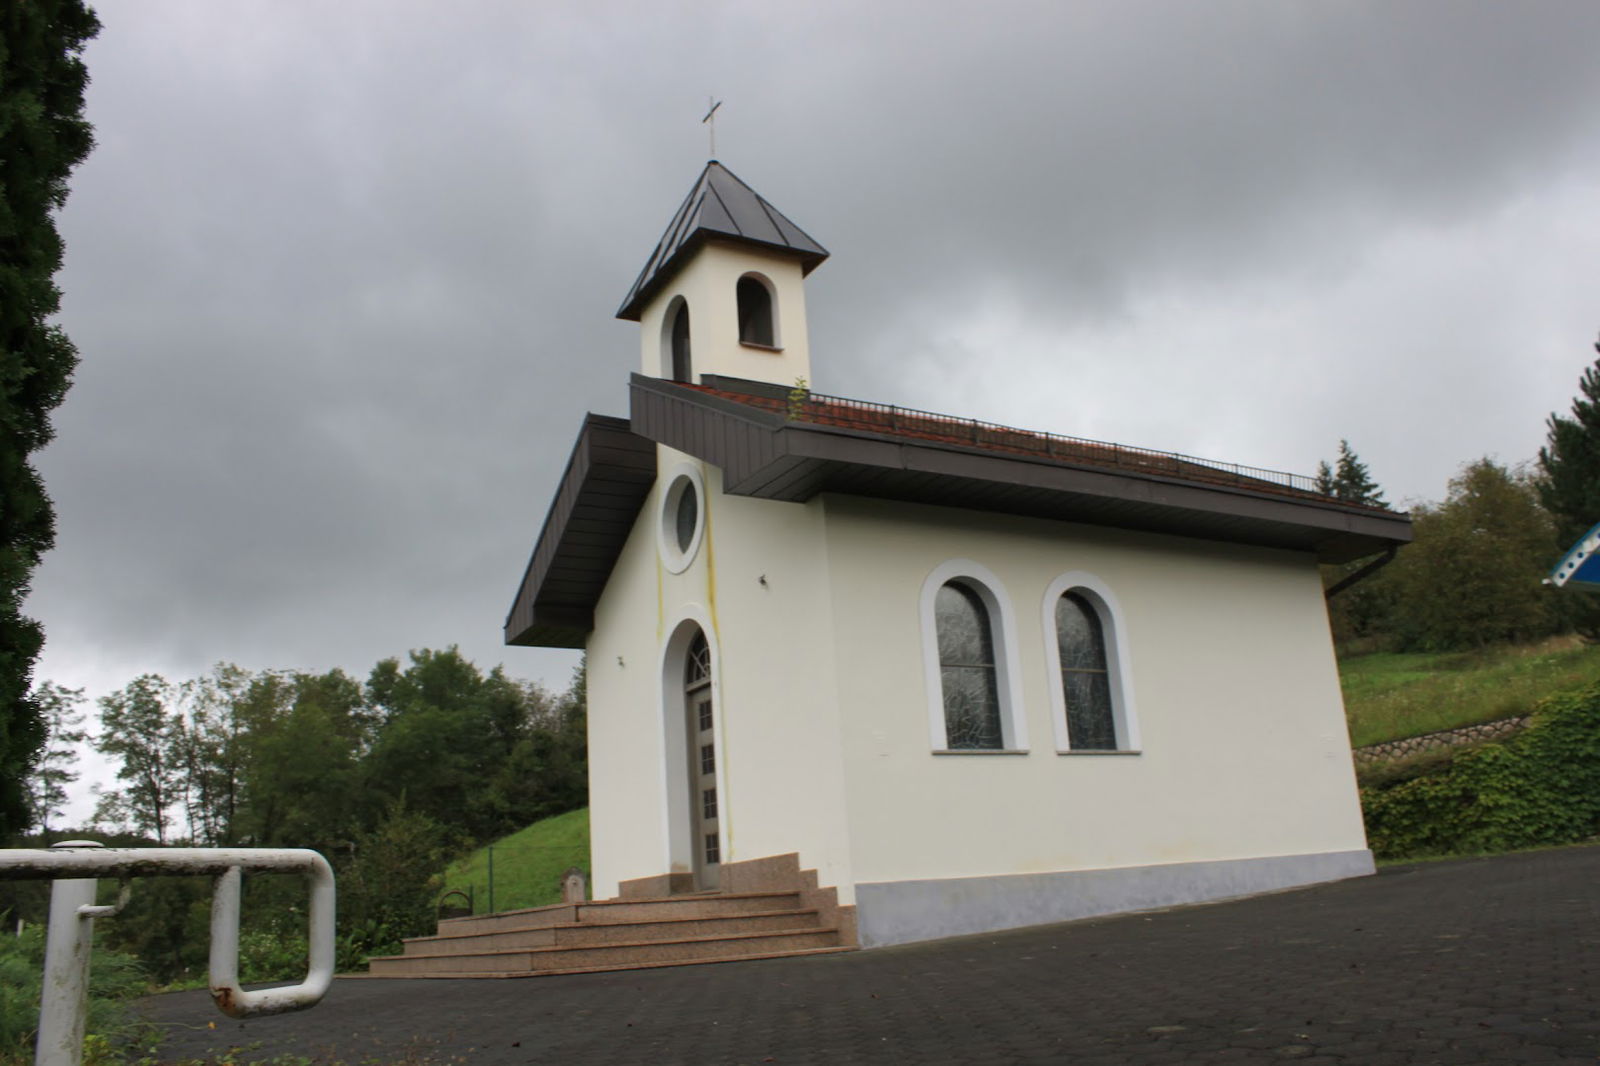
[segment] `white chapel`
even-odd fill
[[[508,644],[586,649],[594,899],[738,892],[786,863],[835,900],[845,942],[867,947],[1252,893],[1371,873],[1318,565],[1355,559],[1410,540],[1407,517],[1318,495],[1306,478],[833,396],[798,383],[825,384],[833,352],[809,352],[804,285],[828,251],[715,160],[697,179],[617,312],[639,326],[641,356],[625,417],[586,415],[505,625]]]

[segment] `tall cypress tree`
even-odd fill
[[[58,310],[60,295],[53,278],[62,261],[62,245],[53,216],[66,202],[68,175],[92,148],[92,131],[82,112],[88,76],[80,52],[101,26],[83,0],[8,0],[0,5],[0,841],[25,826],[27,818],[22,782],[37,760],[45,733],[40,709],[29,694],[33,667],[44,638],[39,623],[20,614],[32,572],[54,537],[54,513],[29,456],[51,440],[50,412],[62,401],[77,360],[76,351],[61,329],[48,321]]]
[[[1600,521],[1600,358],[1583,373],[1579,383],[1580,395],[1573,400],[1570,418],[1553,413],[1547,421],[1547,442],[1538,455],[1542,475],[1538,485],[1541,503],[1555,520],[1557,543],[1552,546],[1551,564],[1586,531]],[[1563,606],[1573,626],[1589,640],[1600,640],[1600,596],[1575,592],[1563,597]],[[1600,342],[1594,348],[1600,354]]]

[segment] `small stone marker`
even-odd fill
[[[574,866],[569,868],[562,876],[561,885],[563,902],[568,904],[581,903],[587,901],[587,888],[586,875],[582,869]]]

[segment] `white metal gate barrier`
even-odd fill
[[[214,875],[209,962],[210,993],[220,1011],[237,1019],[314,1007],[329,990],[335,966],[335,886],[331,867],[318,852],[302,849],[204,848],[105,848],[92,841],[68,841],[46,849],[0,850],[0,878],[53,879],[35,1060],[36,1066],[77,1066],[81,1059],[86,1020],[88,984],[94,918],[116,915],[128,901],[134,876]],[[242,871],[302,873],[309,886],[308,972],[301,984],[246,992],[238,984],[238,953]],[[118,903],[108,906],[95,906],[97,877],[121,879]]]

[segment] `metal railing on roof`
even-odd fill
[[[1004,425],[910,408],[811,392],[794,392],[786,399],[751,393],[737,393],[739,401],[787,414],[791,420],[1010,452],[1247,489],[1288,492],[1332,499],[1318,490],[1316,478],[1281,471],[1047,432],[1024,430]]]

